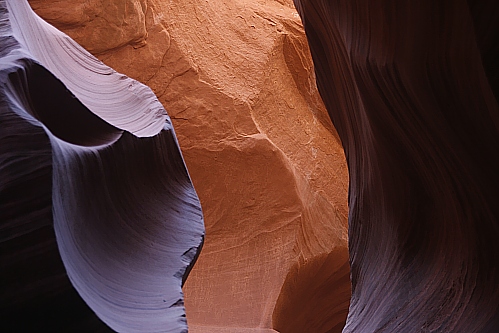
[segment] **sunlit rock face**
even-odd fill
[[[38,17],[25,0],[0,1],[0,216],[1,282],[0,291],[2,319],[0,330],[7,332],[187,332],[187,327],[181,287],[200,249],[204,234],[202,211],[182,158],[169,116],[148,87],[113,70],[99,61],[68,37]]]
[[[295,4],[302,18],[314,61],[319,90],[343,144],[349,168],[349,243],[353,293],[345,332],[499,332],[499,123],[497,77],[499,4],[495,1],[350,1],[296,0]]]
[[[139,0],[76,1],[32,0],[30,4],[38,14],[68,34],[109,66],[151,87],[170,115],[187,165],[205,214],[206,236],[203,250],[185,285],[186,309],[190,332],[270,332],[274,329],[283,332],[340,332],[347,315],[350,291],[347,245],[347,170],[341,145],[317,91],[311,58],[300,19],[291,1],[215,1],[183,0],[179,1]]]

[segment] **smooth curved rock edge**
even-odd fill
[[[43,21],[32,11],[26,1],[0,1],[0,143],[0,238],[2,286],[0,290],[2,325],[7,331],[31,330],[86,332],[102,332],[109,331],[88,309],[74,291],[72,285],[98,317],[113,329],[120,332],[187,332],[181,286],[198,255],[204,236],[203,218],[200,204],[187,172],[168,115],[149,88],[110,69],[81,48],[68,37]]]
[[[352,285],[352,298],[344,333],[355,332],[473,332],[488,333],[499,332],[499,114],[497,100],[497,65],[492,65],[493,54],[497,63],[498,43],[496,26],[499,19],[499,6],[497,1],[393,1],[361,1],[294,0],[302,19],[314,61],[319,90],[344,146],[350,173],[349,202],[349,243]]]

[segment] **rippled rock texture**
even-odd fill
[[[99,61],[68,37],[39,18],[31,9],[27,1],[2,1],[0,7],[0,246],[2,280],[0,291],[2,320],[0,330],[6,332],[109,332],[109,327],[120,332],[186,332],[187,328],[181,287],[202,245],[204,230],[201,208],[181,155],[169,116],[149,88],[113,70]]]
[[[346,318],[350,293],[347,241],[347,170],[341,145],[317,91],[311,58],[299,17],[291,1],[257,0],[211,1],[199,0],[162,1],[156,0],[130,0],[80,1],[30,0],[31,5],[38,14],[66,33],[108,65],[150,86],[171,117],[187,165],[205,214],[206,238],[203,250],[185,285],[186,308],[190,332],[270,332],[274,329],[283,332],[339,331]]]
[[[350,1],[296,0],[295,4],[302,18],[314,61],[319,90],[343,144],[349,168],[349,243],[353,293],[345,332],[499,332],[499,121],[497,76],[499,4],[495,1]]]

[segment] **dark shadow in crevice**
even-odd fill
[[[196,250],[194,257],[191,259],[190,263],[187,267],[182,277],[182,287],[183,287],[193,267],[197,261],[198,259],[204,244],[205,238],[203,234],[201,242],[197,249]]]
[[[21,95],[12,95],[12,88],[24,94],[23,87],[13,87],[6,93],[2,88],[9,86],[0,80],[0,160],[5,162],[0,164],[0,332],[85,332],[106,333],[114,331],[98,318],[79,295],[68,277],[60,255],[53,226],[52,195],[52,160],[50,139],[40,126],[34,126],[22,116],[22,111],[18,106],[27,99]],[[5,79],[0,71],[0,79]]]
[[[11,295],[6,295],[2,290],[2,296],[6,302],[1,304],[0,309],[1,316],[0,331],[5,332],[82,332],[109,333],[114,331],[101,321],[82,299],[72,285],[67,275],[59,254],[52,227],[47,226],[30,233],[1,244],[3,250],[15,250],[17,261],[10,261],[4,266],[10,270],[4,276],[6,285],[1,288],[8,288]],[[30,250],[34,248],[39,248],[36,252]]]
[[[29,61],[26,67],[26,73],[21,73],[21,70],[9,74],[9,79],[17,89],[22,87],[27,90],[25,94],[29,99],[29,112],[38,120],[43,123],[50,132],[58,138],[69,143],[82,146],[97,146],[106,145],[115,142],[121,135],[123,131],[111,125],[93,113],[86,107],[67,89],[63,83],[47,70],[39,64]],[[27,84],[22,84],[24,80]]]
[[[282,286],[272,317],[272,328],[282,333],[298,333],[305,332],[328,333],[341,333],[345,325],[351,297],[350,268],[348,258],[348,251],[346,247],[335,248],[328,254],[322,254],[292,266]]]

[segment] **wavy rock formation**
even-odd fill
[[[314,61],[319,90],[344,146],[349,168],[349,242],[353,293],[345,332],[471,332],[490,333],[499,331],[499,120],[497,78],[499,4],[495,1],[350,1],[296,0],[295,3],[302,18]]]
[[[0,248],[2,281],[0,291],[2,320],[1,331],[105,332],[110,330],[98,318],[115,330],[121,332],[186,332],[187,328],[181,287],[196,257],[202,243],[204,232],[201,208],[183,161],[169,117],[150,89],[142,84],[114,71],[99,61],[68,37],[38,17],[25,0],[1,1],[0,6]]]
[[[171,116],[183,154],[205,214],[206,240],[203,250],[185,286],[186,308],[190,332],[270,332],[274,329],[284,332],[339,332],[346,319],[350,294],[347,240],[347,170],[341,145],[317,91],[312,62],[299,16],[290,0],[244,0],[226,1],[182,0],[178,1],[136,0],[74,1],[31,0],[30,4],[39,15],[66,33],[108,65],[150,86]]]

